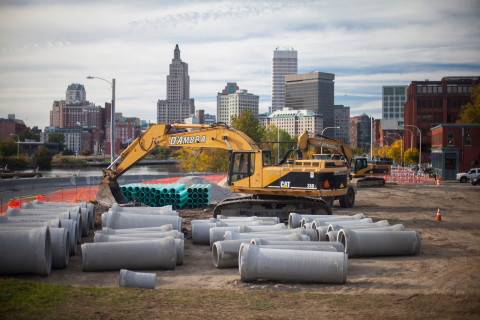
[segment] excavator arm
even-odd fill
[[[125,202],[124,198],[120,191],[117,180],[120,176],[150,153],[158,146],[164,147],[217,148],[238,151],[247,151],[260,152],[260,150],[253,140],[243,133],[227,126],[223,124],[201,125],[171,124],[158,124],[151,127],[129,145],[111,165],[107,169],[103,170],[103,178],[97,193],[97,199],[100,204],[107,206]],[[186,129],[195,129],[195,131],[182,131]],[[117,168],[112,167],[119,161]]]
[[[349,166],[353,158],[353,153],[351,149],[344,143],[340,141],[334,140],[322,135],[318,134],[312,134],[312,136],[306,131],[300,135],[298,139],[298,147],[300,150],[300,154],[307,154],[309,147],[320,147],[327,148],[336,153],[344,156]]]

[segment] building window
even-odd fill
[[[464,142],[464,144],[470,146],[471,144],[471,133],[465,133]]]
[[[450,132],[447,135],[447,146],[453,146],[454,144],[454,133]]]

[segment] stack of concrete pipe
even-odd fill
[[[114,207],[102,216],[102,231],[95,231],[94,243],[82,244],[82,263],[83,271],[99,271],[129,269],[174,269],[176,265],[183,265],[184,247],[184,236],[181,230],[181,219],[176,211],[172,211],[172,206],[149,208],[128,207],[120,208]]]
[[[310,223],[312,229],[317,229],[320,241],[332,241],[342,243],[345,247],[345,252],[350,257],[392,256],[401,255],[413,255],[419,253],[421,246],[421,239],[419,233],[415,231],[406,231],[404,226],[400,224],[391,226],[387,220],[381,220],[374,223],[371,218],[365,218],[363,214],[358,214],[351,216],[324,216],[300,215],[295,213],[291,213],[289,219],[289,224],[295,225],[299,223],[305,227]]]
[[[93,224],[94,207],[89,204],[50,203],[35,201],[31,204],[23,204],[21,209],[8,208],[5,217],[0,217],[0,232],[3,236],[1,246],[2,252],[13,252],[3,257],[10,260],[4,263],[3,273],[34,273],[44,275],[49,274],[51,269],[59,269],[68,267],[69,255],[76,255],[77,246],[80,242],[84,227],[87,235]],[[31,255],[35,255],[37,260],[42,257],[41,261],[49,258],[48,264],[42,263],[41,272],[36,267],[29,265],[33,262]],[[33,252],[34,248],[39,248],[38,244],[28,246],[33,236],[42,244],[46,242],[37,252]],[[17,244],[22,244],[25,248],[18,251]],[[89,222],[85,225],[83,221]],[[14,239],[12,242],[8,237]],[[44,232],[38,230],[48,230]],[[38,237],[43,237],[39,241]]]

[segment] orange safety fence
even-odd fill
[[[44,198],[46,202],[66,202],[70,203],[83,202],[88,202],[96,200],[96,194],[98,189],[98,185],[93,186],[81,187],[74,188],[62,189],[47,194],[25,197],[20,196],[13,199],[5,200],[0,204],[0,215],[5,215],[6,212],[9,206],[9,201],[11,206],[19,207],[22,203],[31,202],[36,199],[40,200]],[[160,183],[161,184],[170,184],[176,182],[183,177],[172,177],[168,178],[164,178],[151,181],[142,182],[148,184]],[[226,174],[219,174],[217,175],[210,175],[198,176],[209,180],[216,184],[225,178]]]

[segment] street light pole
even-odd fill
[[[334,127],[327,127],[322,130],[321,135],[323,136],[324,131],[328,129],[340,129],[340,127],[338,126]],[[323,145],[321,148],[321,154],[323,154]]]
[[[419,144],[419,169],[421,166],[421,158],[422,154],[421,156],[422,151],[421,146],[421,131],[417,126],[413,125],[405,125],[404,123],[404,127],[407,126],[415,127],[418,130],[420,139]]]
[[[110,140],[111,144],[110,148],[111,152],[111,164],[112,166],[114,161],[115,145],[115,138],[114,140],[115,133],[114,129],[115,125],[115,79],[112,79],[112,82],[109,81],[105,79],[98,77],[91,76],[87,76],[87,79],[99,79],[104,81],[110,84],[112,88],[112,96],[111,107],[110,128]]]

